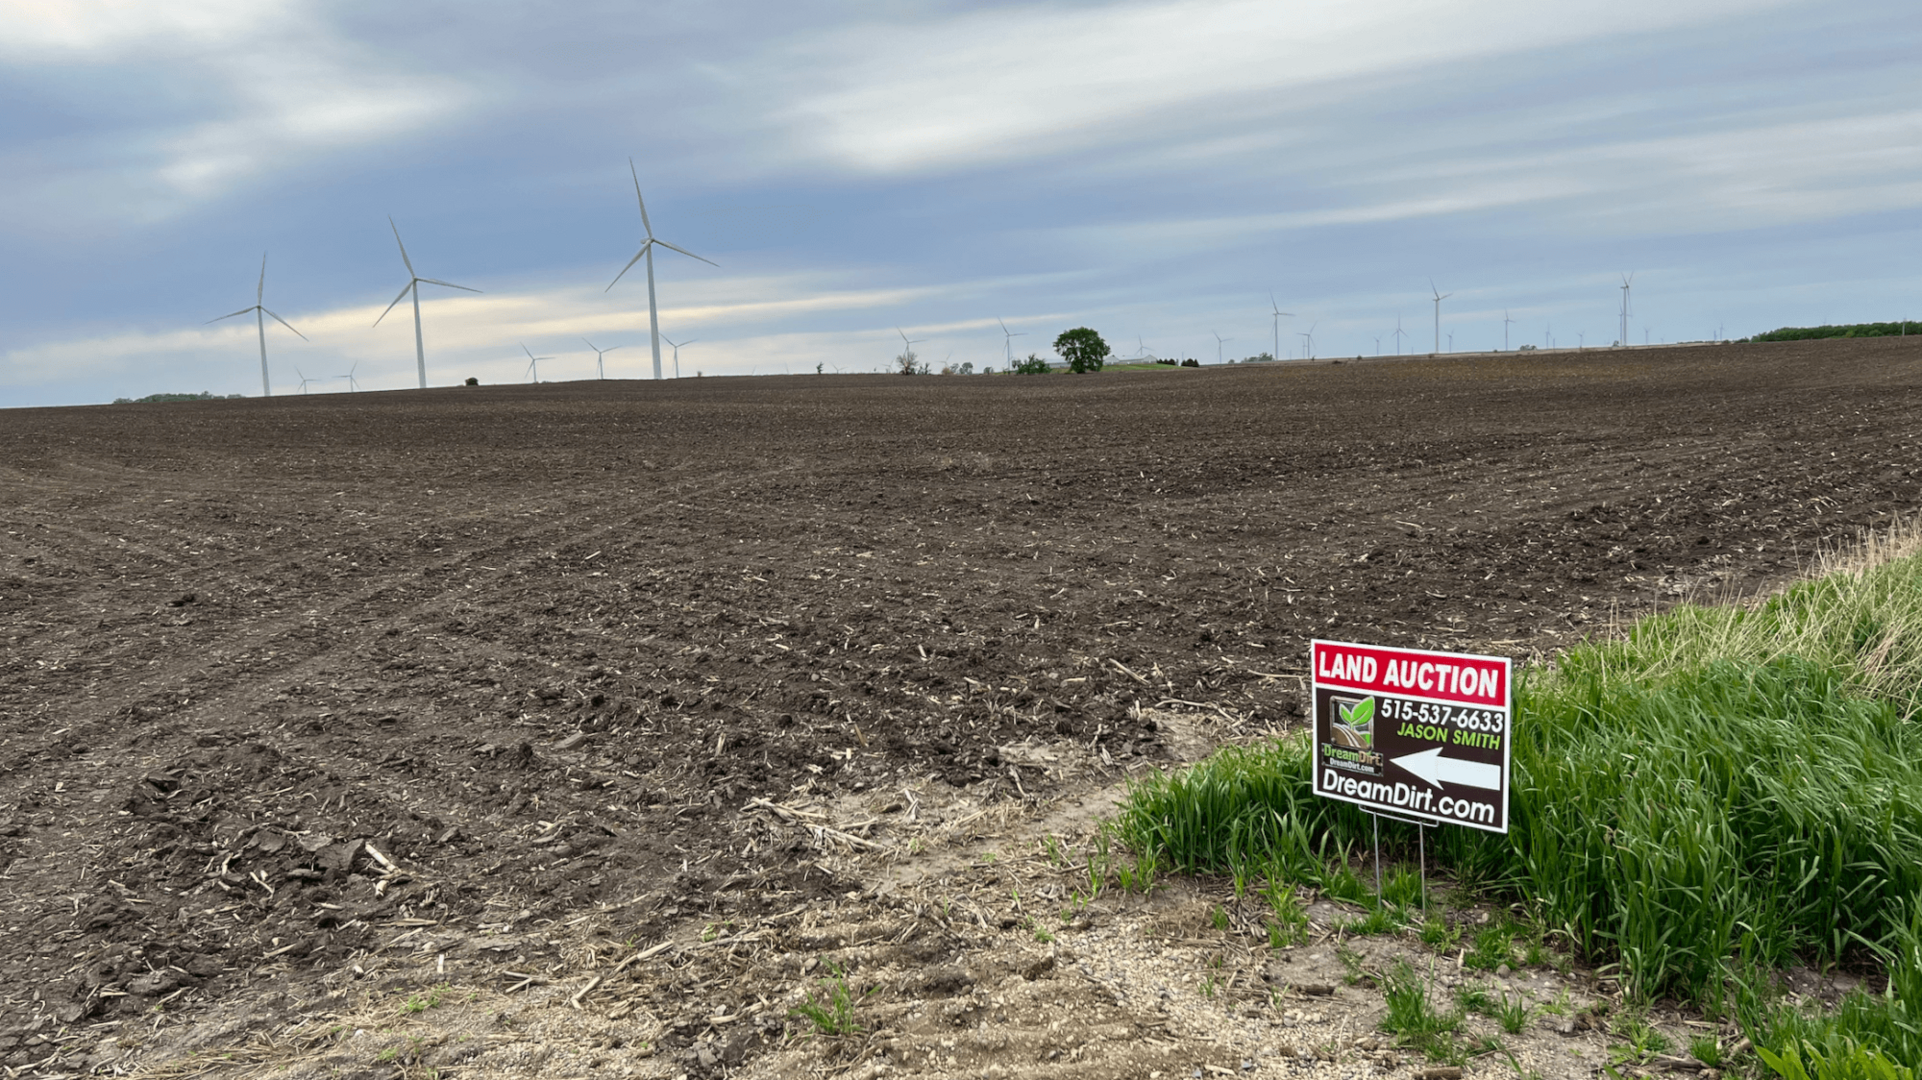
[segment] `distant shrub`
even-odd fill
[[[113,404],[158,403],[215,400],[244,399],[244,394],[215,395],[210,392],[204,391],[197,394],[187,393],[161,393],[149,395],[139,398],[116,398]]]
[[[475,377],[470,377],[465,380],[465,385],[471,387],[476,387],[480,385],[479,380]]]
[[[1197,368],[1201,366],[1198,360],[1193,358],[1182,360],[1179,366],[1191,368]]]
[[[926,362],[920,361],[912,350],[908,349],[902,354],[896,357],[897,373],[904,375],[925,375],[929,373],[929,366]]]
[[[1100,372],[1111,350],[1097,332],[1084,326],[1066,331],[1059,335],[1053,344],[1054,350],[1067,361],[1071,372],[1078,374]]]
[[[1922,335],[1922,322],[1905,321],[1898,322],[1831,325],[1812,327],[1787,327],[1754,336],[1744,340],[1756,342],[1808,340],[1834,338],[1907,336],[1911,329]]]
[[[1013,373],[1020,375],[1041,375],[1049,373],[1051,369],[1046,361],[1031,353],[1025,359],[1016,361],[1012,369]]]

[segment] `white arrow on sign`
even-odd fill
[[[1392,763],[1399,766],[1433,786],[1452,784],[1471,786],[1492,790],[1501,790],[1501,767],[1497,765],[1442,757],[1442,747],[1434,747],[1420,752],[1392,759]]]

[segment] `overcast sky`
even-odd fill
[[[268,323],[273,391],[344,390],[349,369],[367,390],[415,385],[412,313],[406,302],[372,325],[408,279],[387,220],[392,215],[420,274],[482,290],[420,289],[430,383],[524,381],[531,347],[544,380],[592,377],[596,341],[612,378],[649,377],[646,281],[640,267],[605,291],[644,238],[628,169],[633,158],[657,235],[720,265],[658,252],[660,318],[686,376],[885,368],[908,332],[926,360],[1002,367],[1005,319],[1016,354],[1041,351],[1071,326],[1094,326],[1121,355],[1240,357],[1276,348],[1270,292],[1281,307],[1279,354],[1371,354],[1434,348],[1430,278],[1442,293],[1443,349],[1612,342],[1624,271],[1635,271],[1630,339],[1673,342],[1825,322],[1922,317],[1922,21],[1911,0],[1215,0],[1035,2],[347,2],[304,0],[0,0],[1,405],[84,403],[162,391],[262,392],[253,317],[205,321],[252,304],[264,251],[267,305],[307,336]]]

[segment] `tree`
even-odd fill
[[[1094,330],[1083,327],[1063,332],[1055,341],[1053,347],[1058,354],[1068,361],[1069,369],[1075,373],[1100,372],[1112,350]]]
[[[1044,375],[1049,373],[1050,369],[1048,363],[1031,352],[1026,359],[1016,361],[1011,369],[1014,374],[1021,375]]]

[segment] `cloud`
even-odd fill
[[[1782,7],[1787,0],[1627,0],[1555,4],[1552,13],[1521,0],[1440,3],[1435,0],[1309,0],[1280,6],[1269,0],[1160,1],[1083,7],[990,8],[909,22],[865,23],[776,51],[769,61],[786,72],[780,88],[791,105],[778,110],[797,152],[845,168],[884,174],[966,167],[1152,137],[1209,123],[1223,106],[1272,118],[1289,114],[1291,91],[1338,80],[1395,79],[1428,65],[1463,65],[1632,32],[1645,34]]]
[[[0,0],[0,61],[40,99],[71,114],[59,134],[14,144],[7,154],[21,191],[12,211],[18,224],[31,226],[60,210],[59,219],[88,218],[97,229],[128,220],[153,221],[171,217],[275,171],[299,167],[321,152],[379,142],[447,120],[479,97],[477,92],[452,77],[394,73],[391,60],[339,33],[314,4],[285,0]],[[149,108],[167,113],[129,128],[124,120]],[[42,163],[61,159],[68,167],[51,171]]]

